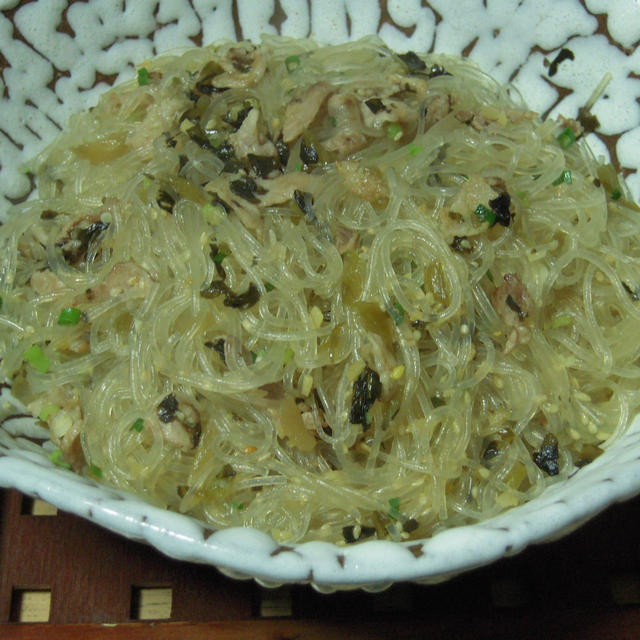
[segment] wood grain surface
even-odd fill
[[[211,567],[176,562],[143,545],[129,541],[83,520],[31,500],[12,490],[0,493],[0,639],[147,639],[284,640],[410,638],[499,638],[572,639],[593,638],[640,639],[640,498],[614,506],[569,536],[556,542],[533,547],[521,554],[438,585],[399,584],[380,594],[355,591],[322,596],[306,584],[267,590],[252,581],[230,580]]]

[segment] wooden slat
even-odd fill
[[[616,613],[608,610],[570,611],[558,618],[544,609],[478,620],[470,618],[463,612],[446,620],[439,619],[432,621],[421,619],[411,621],[396,619],[377,621],[341,621],[329,622],[302,620],[262,620],[238,622],[189,623],[124,624],[108,626],[102,625],[50,625],[45,628],[41,625],[8,625],[3,630],[5,640],[38,640],[45,637],[49,640],[179,640],[287,640],[352,640],[357,639],[378,640],[416,640],[420,639],[491,640],[541,640],[583,640],[587,638],[609,638],[619,640],[635,640],[640,626],[640,611],[635,608]],[[360,617],[367,618],[366,612],[359,612]]]

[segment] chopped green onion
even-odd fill
[[[622,193],[620,189],[617,188],[613,190],[611,194],[611,199],[615,201],[619,200],[622,196]]]
[[[232,509],[239,511],[243,510],[244,508],[244,504],[242,503],[238,503],[234,501],[234,502],[231,503]]]
[[[291,55],[286,58],[284,62],[288,72],[291,73],[299,67],[301,63],[300,58],[296,55]]]
[[[213,260],[215,264],[221,264],[224,259],[225,258],[229,255],[221,251],[218,251],[214,257]]]
[[[102,469],[96,465],[92,463],[91,465],[90,463],[90,473],[94,476],[99,479],[102,478]]]
[[[556,180],[554,180],[552,184],[555,186],[559,185],[563,183],[570,184],[572,183],[572,175],[571,170],[565,169]]]
[[[141,432],[143,428],[144,421],[143,418],[139,418],[135,420],[130,429],[137,432]]]
[[[415,156],[419,154],[422,149],[422,146],[414,144],[409,145],[409,151],[410,155]]]
[[[395,497],[388,500],[390,508],[387,514],[391,519],[397,520],[400,514],[400,497]]]
[[[337,125],[337,120],[334,116],[330,116],[329,119],[330,122],[333,127],[336,127]]]
[[[496,214],[492,210],[481,204],[479,204],[474,211],[475,215],[482,219],[483,221],[487,222],[491,225],[495,224],[496,220]]]
[[[267,282],[266,284],[265,282],[265,288],[267,292],[273,291],[276,288],[271,283]]]
[[[558,135],[557,140],[562,148],[566,149],[572,145],[575,142],[576,138],[575,132],[569,127],[567,127]]]
[[[387,127],[386,133],[388,137],[394,141],[399,141],[402,137],[404,133],[402,128],[398,123],[393,123]]]
[[[486,274],[485,274],[491,283],[493,283],[495,282],[494,277],[491,271],[489,270],[487,270]]]
[[[73,307],[66,307],[68,308],[63,308],[59,315],[57,323],[62,326],[72,326],[78,324],[82,315],[82,313],[80,309]]]
[[[571,316],[567,314],[557,315],[552,321],[551,324],[551,328],[560,328],[571,324]]]
[[[287,364],[293,359],[294,355],[294,351],[291,347],[287,347],[284,352],[284,363]]]
[[[394,321],[396,325],[400,325],[403,322],[405,314],[404,308],[402,306],[399,302],[394,303],[389,312]]]
[[[66,469],[70,471],[71,467],[64,459],[62,451],[60,449],[56,449],[50,453],[49,458],[52,463],[57,466]]]
[[[38,416],[39,420],[45,421],[51,416],[55,414],[62,409],[56,405],[46,405],[41,411]]]
[[[137,74],[138,84],[139,86],[143,86],[149,84],[149,74],[148,70],[144,67],[139,68]]]
[[[257,359],[257,353],[253,351],[250,351],[250,354],[252,359],[252,363],[255,363]]]
[[[42,350],[38,345],[33,345],[23,353],[23,360],[42,373],[47,373],[51,363]]]

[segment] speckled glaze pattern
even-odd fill
[[[114,83],[132,77],[135,64],[171,49],[210,43],[224,38],[257,40],[265,32],[335,43],[376,32],[393,49],[467,54],[498,79],[515,85],[530,106],[544,114],[573,116],[608,70],[613,77],[594,110],[602,126],[588,139],[596,155],[610,158],[624,173],[633,196],[640,199],[640,3],[636,0],[441,0],[386,0],[139,0],[129,3],[113,0],[70,2],[64,0],[0,1],[0,220],[11,204],[28,198],[34,186],[20,164],[40,151],[59,131],[72,112],[94,105],[99,94]],[[52,465],[48,458],[48,432],[27,416],[3,384],[0,407],[0,486],[14,487],[132,539],[144,541],[173,558],[214,565],[234,578],[253,578],[268,586],[289,582],[308,582],[321,591],[361,587],[375,592],[399,580],[435,582],[517,552],[530,544],[562,536],[612,503],[640,492],[640,417],[597,460],[528,503],[483,523],[444,531],[427,540],[399,543],[372,541],[342,547],[316,541],[284,548],[266,535],[250,528],[213,531],[195,519],[165,511]],[[575,59],[562,62],[551,77],[549,64],[563,47],[572,50]]]

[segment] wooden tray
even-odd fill
[[[357,591],[323,595],[304,585],[268,590],[251,581],[235,581],[222,576],[216,569],[174,561],[146,546],[123,539],[92,524],[11,491],[0,492],[0,638],[30,638],[197,639],[311,639],[492,638],[581,638],[640,639],[640,498],[613,507],[571,535],[554,543],[534,547],[515,557],[437,585],[398,584],[380,595]]]

